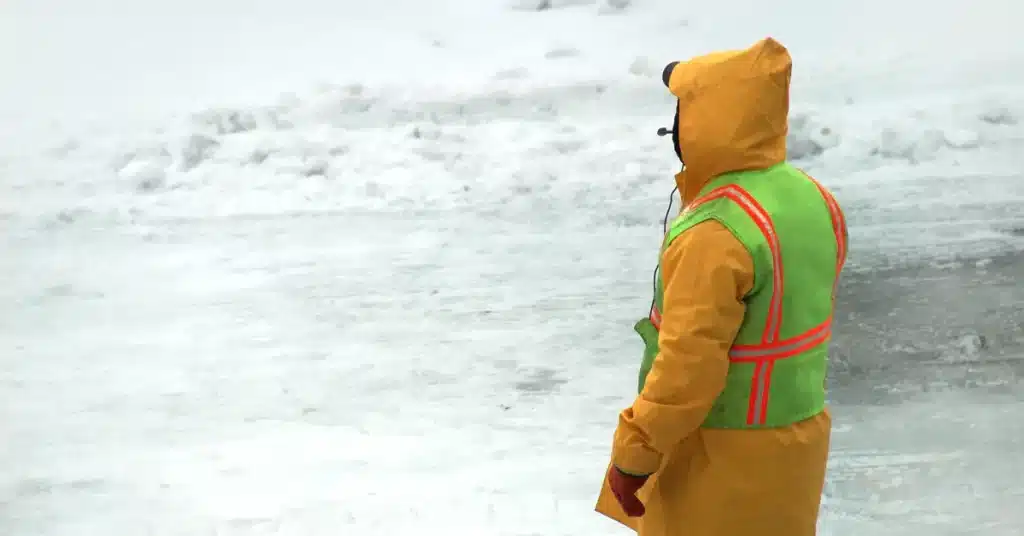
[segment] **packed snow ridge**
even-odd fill
[[[546,88],[518,88],[511,86],[477,94],[440,96],[435,100],[409,100],[399,90],[352,85],[324,87],[303,99],[291,95],[265,107],[205,109],[172,125],[127,135],[70,138],[40,154],[17,180],[54,185],[54,194],[113,193],[119,202],[141,193],[152,199],[130,201],[123,208],[147,214],[162,207],[167,215],[183,215],[184,203],[211,202],[207,194],[220,192],[218,210],[252,212],[265,205],[277,213],[290,197],[293,210],[361,208],[443,208],[507,201],[512,196],[532,193],[567,202],[578,201],[582,189],[601,181],[604,194],[628,196],[664,195],[638,186],[661,182],[674,169],[668,140],[654,135],[655,128],[669,124],[673,105],[663,88],[646,76],[640,82],[582,83]],[[819,109],[794,103],[789,140],[790,158],[805,167],[845,171],[867,170],[894,161],[916,164],[967,151],[1022,141],[1019,121],[1024,115],[1022,100],[989,97],[891,109],[849,101],[840,106]],[[7,207],[14,215],[29,209],[27,205]]]

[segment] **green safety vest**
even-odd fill
[[[836,286],[846,254],[846,226],[837,203],[829,191],[794,166],[784,163],[763,170],[741,171],[722,175],[709,182],[671,225],[663,241],[662,252],[684,231],[702,222],[713,219],[727,228],[751,253],[755,281],[745,300],[746,314],[729,353],[730,364],[724,390],[717,399],[702,426],[712,428],[756,428],[785,426],[819,414],[825,407],[825,382],[828,346]],[[633,326],[646,343],[639,378],[640,391],[658,352],[658,340],[663,300],[663,287],[659,263],[650,315]]]

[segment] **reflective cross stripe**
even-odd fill
[[[796,355],[827,341],[831,334],[831,318],[810,330],[794,337],[776,342],[769,345],[758,344],[754,345],[746,345],[734,344],[729,351],[730,361],[739,363],[748,362],[754,362],[766,360],[776,360]]]

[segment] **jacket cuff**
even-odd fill
[[[648,476],[654,473],[660,468],[661,462],[661,455],[645,445],[633,445],[622,449],[613,451],[612,458],[612,463],[617,469],[626,474],[632,476]]]

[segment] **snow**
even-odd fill
[[[603,1],[246,1],[9,0],[0,7],[0,201],[0,424],[0,533],[13,535],[382,534],[506,535],[617,534],[623,530],[592,512],[617,411],[629,402],[640,347],[629,327],[649,299],[649,277],[676,156],[654,132],[671,121],[671,102],[658,78],[665,62],[773,35],[791,48],[795,62],[790,156],[836,191],[851,224],[851,271],[867,278],[851,295],[885,295],[871,279],[901,282],[911,302],[952,292],[916,279],[918,265],[991,283],[1006,269],[1002,302],[956,278],[946,281],[987,335],[980,339],[967,324],[944,334],[913,326],[890,338],[933,337],[920,346],[951,349],[936,360],[968,372],[1024,354],[1012,260],[1024,247],[1024,47],[1015,36],[1024,7],[1008,0],[928,3],[870,0],[847,6],[794,0],[773,3],[727,0],[694,7],[663,0]],[[955,374],[927,380],[895,346],[879,356],[856,354],[853,362],[895,360],[913,371],[878,369],[899,403],[876,404],[878,385],[837,401],[834,457],[820,526],[827,536],[886,530],[896,534],[1019,534],[1020,420],[1013,373],[998,375],[988,391],[949,387]],[[852,331],[892,313],[868,302],[854,306],[846,323]],[[882,333],[853,339],[854,349],[892,342]],[[924,308],[908,316],[951,312]]]

